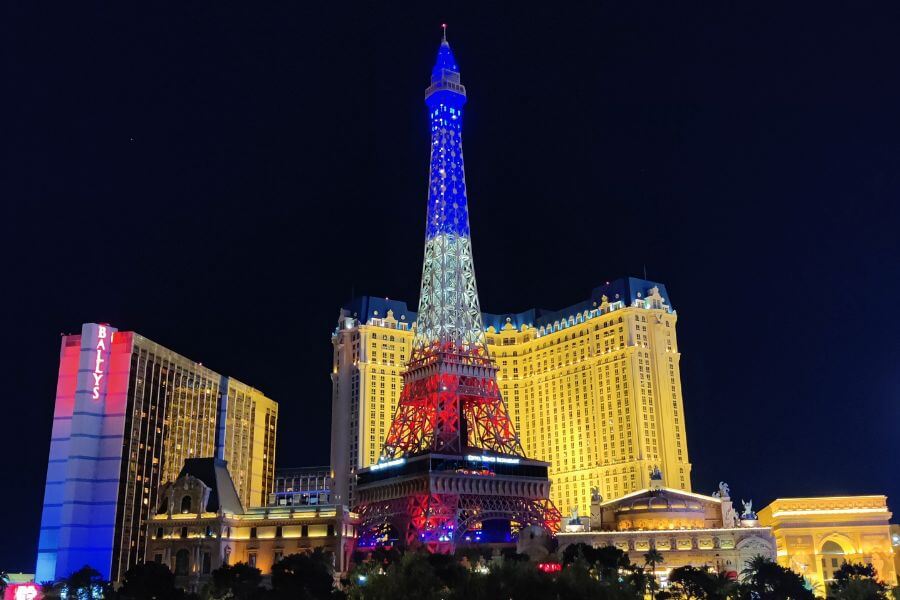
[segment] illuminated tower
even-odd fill
[[[461,134],[466,93],[452,52],[445,36],[441,44],[426,95],[431,130],[431,154],[424,263],[416,333],[400,399],[379,463],[359,472],[357,489],[359,509],[364,520],[361,546],[379,543],[423,544],[435,551],[446,551],[463,541],[509,541],[521,525],[538,525],[555,530],[560,516],[548,499],[547,463],[526,459],[497,385],[497,368],[487,351],[473,266]]]
[[[496,367],[487,355],[472,256],[461,133],[466,96],[452,52],[445,38],[440,46],[425,101],[430,111],[431,151],[425,249],[417,326],[412,353],[397,413],[385,442],[384,454],[390,458],[426,450],[460,452],[470,446],[507,454],[522,455],[522,449],[497,388]],[[460,394],[461,384],[470,391]]]

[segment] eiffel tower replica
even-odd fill
[[[362,519],[358,545],[361,550],[377,546],[424,547],[433,552],[452,552],[457,545],[515,542],[517,531],[526,526],[539,526],[555,534],[559,527],[560,515],[549,499],[548,463],[526,458],[497,385],[497,368],[487,349],[473,265],[461,136],[466,91],[445,32],[425,97],[430,122],[431,152],[424,262],[417,323],[411,356],[403,376],[404,386],[379,462],[357,473],[356,508]]]

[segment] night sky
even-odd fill
[[[278,465],[327,464],[329,453],[331,335],[341,305],[355,292],[417,302],[423,245],[429,137],[423,97],[444,21],[469,94],[464,133],[472,233],[482,307],[489,312],[562,308],[587,298],[592,287],[615,277],[643,274],[666,284],[677,312],[688,438],[695,490],[710,493],[720,479],[760,507],[776,496],[885,493],[900,511],[900,483],[897,476],[900,366],[900,207],[900,4],[760,3],[592,3],[592,8],[469,6],[389,12],[374,3],[248,3],[240,8],[190,2],[169,7],[20,2],[8,6],[0,28],[4,46],[0,183],[5,312],[0,514],[0,569],[33,571],[58,365],[59,335],[92,320],[133,331],[261,389],[280,403]]]

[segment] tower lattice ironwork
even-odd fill
[[[472,256],[462,141],[463,108],[466,94],[454,56],[445,37],[440,46],[425,100],[429,111],[431,147],[425,250],[416,332],[397,412],[384,444],[383,455],[390,458],[427,451],[461,452],[468,447],[521,456],[523,451],[497,386],[496,367],[487,352]]]
[[[473,264],[462,143],[463,108],[467,97],[456,62],[445,36],[441,43],[425,99],[430,120],[431,152],[424,261],[417,324],[410,360],[403,375],[404,387],[378,464],[360,471],[358,484],[359,508],[363,520],[361,546],[393,540],[404,546],[420,542],[435,550],[444,551],[493,518],[508,521],[514,529],[526,525],[538,525],[554,531],[558,528],[559,513],[548,500],[547,464],[527,459],[497,385],[497,369],[487,350]]]

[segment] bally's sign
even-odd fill
[[[107,367],[103,365],[109,360],[105,357],[108,352],[109,345],[111,342],[111,335],[107,326],[101,325],[98,328],[96,348],[96,355],[92,375],[93,379],[92,394],[92,398],[97,401],[100,397],[101,383],[105,376]]]

